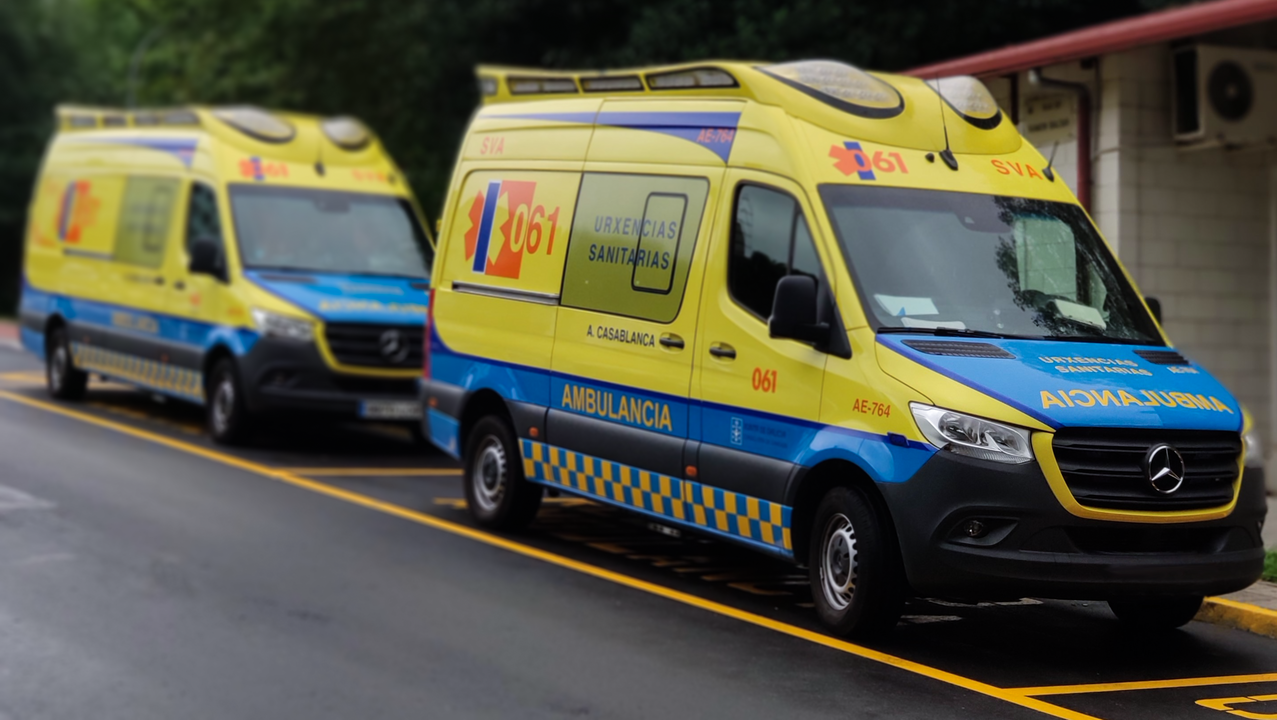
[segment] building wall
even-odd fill
[[[1093,97],[1092,180],[1092,215],[1144,293],[1162,300],[1165,328],[1176,347],[1213,373],[1233,391],[1255,417],[1267,445],[1272,446],[1271,387],[1273,383],[1270,349],[1269,248],[1270,168],[1277,157],[1259,150],[1191,149],[1176,148],[1171,132],[1170,47],[1162,44],[1103,57],[1085,67],[1077,62],[1043,68],[1044,76],[1088,83]],[[1076,143],[1061,141],[1055,165],[1072,187],[1076,188]],[[1020,109],[1036,95],[1061,91],[1032,86],[1024,73],[1020,77]],[[1046,155],[1051,149],[1039,140],[1039,149]]]

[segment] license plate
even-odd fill
[[[359,417],[370,419],[419,420],[421,416],[421,403],[414,401],[370,400],[360,402]]]

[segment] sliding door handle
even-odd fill
[[[680,350],[685,347],[685,342],[681,337],[675,334],[668,333],[663,335],[659,338],[659,342],[663,347]]]
[[[709,349],[709,353],[716,358],[725,359],[736,359],[736,352],[733,347],[725,343],[711,343]]]

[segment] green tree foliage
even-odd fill
[[[112,63],[118,63],[120,54],[112,40],[133,33],[126,19],[99,18],[96,8],[80,0],[0,0],[0,314],[7,314],[15,307],[20,276],[21,250],[27,208],[40,159],[54,124],[52,110],[56,103],[69,99],[89,102],[114,101],[118,75],[110,71]]]
[[[1071,0],[858,0],[305,0],[0,0],[0,101],[18,103],[21,113],[0,113],[0,244],[9,249],[16,244],[38,154],[50,128],[50,104],[59,100],[124,103],[130,56],[144,36],[153,41],[138,64],[138,96],[141,104],[241,103],[327,114],[354,114],[374,128],[408,175],[425,208],[433,217],[440,209],[460,136],[478,101],[472,67],[479,62],[554,68],[611,68],[710,58],[748,58],[777,61],[802,57],[837,58],[870,68],[895,70],[1125,16],[1169,4],[1171,0],[1112,0],[1102,5]],[[10,252],[0,270],[7,277],[17,273]]]

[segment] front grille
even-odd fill
[[[1242,447],[1241,436],[1235,432],[1166,430],[1088,429],[1066,429],[1056,433],[1053,442],[1055,458],[1070,492],[1081,505],[1097,508],[1132,510],[1168,511],[1209,508],[1228,504],[1233,498],[1233,483],[1239,474],[1238,460]],[[1162,443],[1170,445],[1183,456],[1185,471],[1184,484],[1175,492],[1168,495],[1157,492],[1149,481],[1144,463],[1150,448]]]
[[[325,325],[325,338],[334,357],[342,364],[357,366],[391,368],[421,368],[423,364],[423,352],[424,330],[422,326],[339,323]],[[397,332],[400,352],[387,354],[390,332]]]

